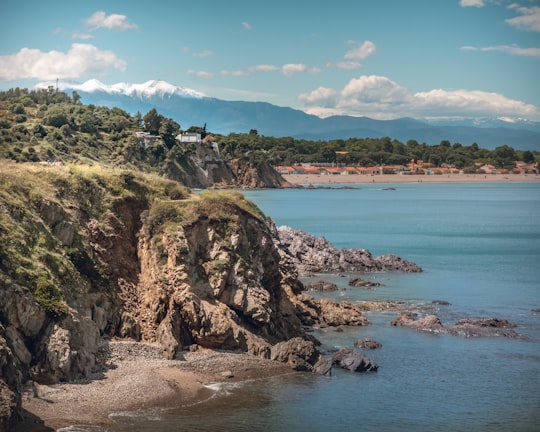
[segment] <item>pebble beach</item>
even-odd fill
[[[33,385],[24,389],[23,397],[24,421],[19,424],[14,432],[44,432],[72,426],[107,426],[114,423],[113,417],[119,413],[149,410],[153,408],[171,408],[203,402],[215,393],[208,385],[219,382],[237,382],[293,373],[290,368],[281,363],[260,358],[247,354],[200,349],[194,352],[183,351],[175,360],[164,360],[161,356],[157,345],[125,341],[114,341],[106,344],[101,354],[101,361],[97,371],[85,380],[51,385]]]

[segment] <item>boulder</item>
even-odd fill
[[[353,278],[351,278],[348,283],[349,286],[356,287],[372,288],[374,287],[383,286],[383,284],[377,282],[373,282],[357,277]]]
[[[403,326],[408,327],[419,330],[426,331],[435,332],[439,332],[444,328],[438,316],[434,315],[428,315],[424,317],[418,319],[418,314],[409,312],[404,312],[395,320],[391,322],[391,326]]]
[[[331,359],[333,364],[338,366],[344,369],[355,372],[363,372],[378,371],[378,365],[362,353],[353,350],[349,348],[344,348],[333,354]]]
[[[320,358],[320,354],[313,341],[306,340],[299,337],[296,337],[286,341],[278,343],[273,346],[272,345],[270,358],[273,360],[283,362],[290,366],[293,370],[300,371],[312,371],[314,367],[318,362]]]
[[[318,291],[327,292],[336,291],[340,288],[334,283],[321,280],[317,281],[315,281],[305,285],[305,289],[308,291]]]
[[[363,310],[361,306],[347,301],[337,302],[331,299],[316,299],[306,294],[302,294],[296,297],[298,301],[297,306],[300,317],[304,325],[335,326],[335,327],[345,325],[359,326],[368,325],[369,321],[363,314]]]
[[[370,338],[365,338],[363,339],[359,339],[354,342],[354,346],[358,348],[368,349],[370,350],[377,349],[382,347],[382,344]]]

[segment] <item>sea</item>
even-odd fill
[[[254,190],[242,192],[278,225],[288,225],[328,239],[338,248],[364,248],[376,255],[391,253],[416,263],[424,269],[422,273],[376,273],[363,276],[384,285],[371,290],[348,287],[348,278],[337,275],[329,278],[344,290],[316,295],[354,302],[369,299],[405,301],[416,307],[433,306],[445,326],[464,318],[503,318],[515,323],[523,339],[494,338],[471,338],[422,332],[390,325],[397,312],[370,312],[366,314],[371,324],[365,327],[329,328],[315,330],[313,334],[321,340],[323,353],[352,345],[356,339],[369,337],[381,343],[383,348],[363,352],[379,365],[379,371],[361,374],[334,368],[331,377],[300,373],[237,384],[218,383],[214,385],[215,396],[199,404],[167,410],[117,414],[113,431],[310,431],[379,431],[454,432],[458,431],[521,432],[540,431],[540,183],[433,183],[338,185],[300,189]],[[450,305],[432,305],[437,300],[445,300]]]

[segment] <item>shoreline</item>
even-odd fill
[[[283,174],[282,177],[289,183],[295,186],[342,184],[370,184],[377,183],[381,184],[422,183],[518,183],[528,182],[527,183],[540,182],[540,175],[534,174],[462,174],[436,175],[407,175],[393,174],[371,175],[354,174],[348,175],[295,174]]]
[[[260,358],[249,354],[201,349],[194,352],[181,352],[176,360],[165,360],[159,357],[159,347],[142,342],[116,341],[108,344],[112,354],[100,371],[94,373],[88,379],[50,385],[36,385],[22,393],[24,418],[16,427],[14,432],[49,432],[72,426],[94,426],[109,427],[115,424],[114,415],[127,412],[142,412],[154,409],[166,409],[203,403],[217,393],[208,385],[225,382],[241,382],[294,373],[290,368],[283,363]]]

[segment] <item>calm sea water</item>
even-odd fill
[[[298,374],[220,388],[218,397],[195,406],[120,417],[115,431],[428,431],[540,431],[540,314],[532,310],[540,308],[540,184],[428,184],[388,184],[393,190],[367,185],[353,189],[277,190],[250,191],[244,193],[279,225],[289,225],[329,239],[338,247],[360,247],[368,249],[375,255],[394,253],[419,264],[425,271],[420,274],[377,274],[368,276],[386,285],[372,291],[351,288],[331,294],[335,298],[356,301],[363,299],[399,299],[425,305],[435,300],[448,300],[451,306],[441,306],[438,312],[445,325],[466,317],[501,317],[518,324],[517,331],[527,336],[529,340],[513,340],[501,338],[467,339],[446,335],[435,335],[389,326],[396,313],[369,313],[370,326],[337,332],[333,329],[317,330],[316,335],[323,343],[323,349],[351,346],[356,338],[370,337],[382,343],[383,348],[366,353],[381,366],[377,373],[357,374],[334,369],[332,377]],[[335,282],[345,287],[348,279],[336,277]]]

